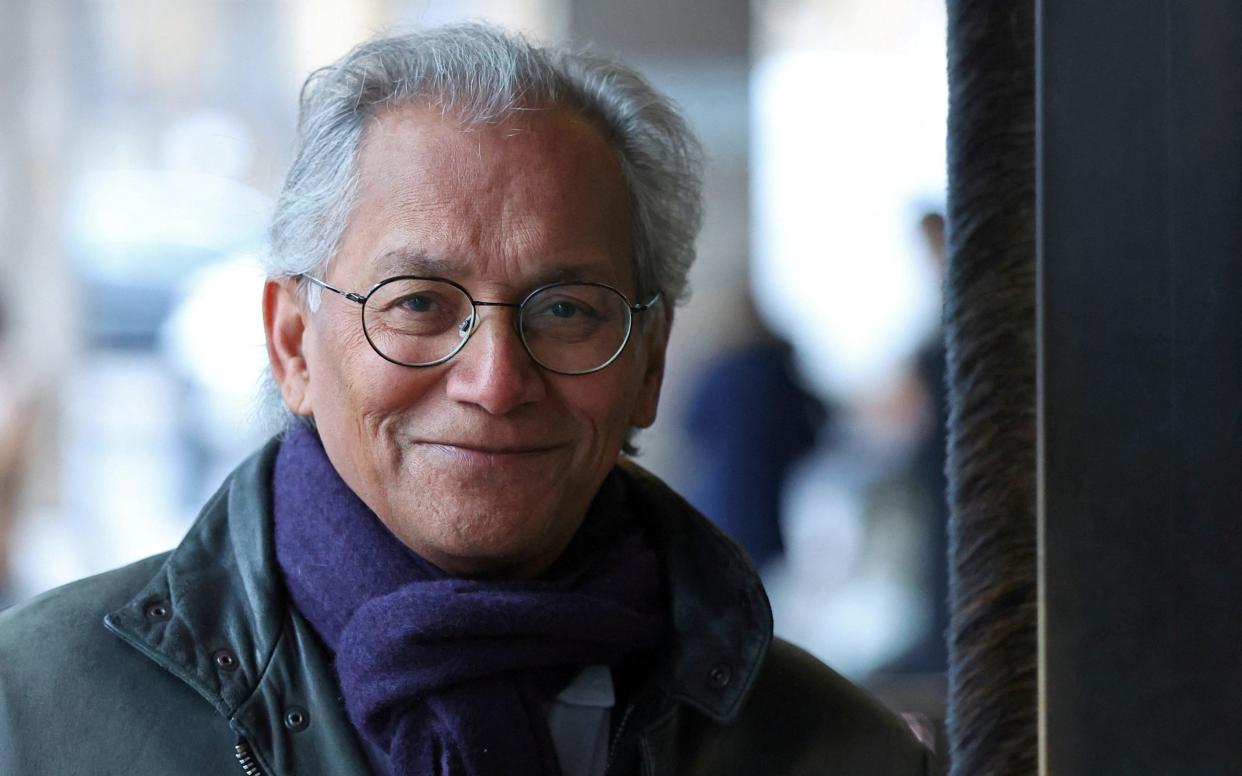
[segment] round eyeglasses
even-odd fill
[[[550,284],[533,290],[519,303],[474,300],[462,285],[440,277],[398,276],[380,281],[364,295],[340,290],[317,278],[302,273],[300,277],[360,305],[364,334],[374,351],[387,361],[406,367],[428,367],[444,363],[459,352],[480,325],[479,307],[506,307],[516,309],[515,324],[519,338],[532,359],[542,368],[563,375],[582,375],[602,370],[615,361],[624,349],[632,332],[633,314],[648,311],[661,296],[658,292],[645,304],[632,304],[621,291],[602,283],[569,281]]]

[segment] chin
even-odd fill
[[[547,546],[545,537],[514,536],[510,535],[496,536],[481,535],[469,536],[456,535],[445,539],[427,553],[435,556],[428,559],[453,576],[478,577],[518,577],[535,575],[552,562],[559,553],[556,547]]]
[[[543,493],[541,498],[514,498],[514,494],[490,487],[479,491],[479,498],[473,498],[470,489],[453,490],[440,483],[430,499],[395,506],[394,512],[404,517],[384,521],[396,536],[417,553],[454,575],[462,568],[479,569],[519,566],[541,557],[573,535],[579,525],[567,525],[558,504]]]

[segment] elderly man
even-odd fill
[[[653,476],[620,458],[632,432],[654,422],[674,304],[683,296],[699,219],[698,148],[673,107],[635,74],[615,63],[537,48],[486,27],[465,26],[370,42],[312,76],[303,92],[300,148],[277,206],[263,307],[273,381],[292,418],[288,429],[232,474],[175,551],[53,592],[0,617],[0,773],[149,773],[534,775],[539,774],[912,774],[925,772],[927,757],[900,723],[812,657],[772,637],[771,616],[760,582],[738,549]]]

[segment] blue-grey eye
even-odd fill
[[[427,312],[433,307],[433,301],[429,296],[423,295],[411,295],[401,301],[402,306],[412,312]]]
[[[560,318],[570,318],[577,314],[579,310],[576,306],[570,303],[561,301],[554,303],[549,309],[553,316]]]

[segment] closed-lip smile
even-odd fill
[[[474,453],[494,455],[512,455],[541,453],[554,449],[558,445],[518,446],[491,446],[468,443],[446,442],[432,443],[433,444],[443,447],[456,449]]]
[[[558,444],[515,445],[458,441],[424,440],[422,444],[458,459],[488,461],[512,460],[536,456],[553,451],[564,445]]]

